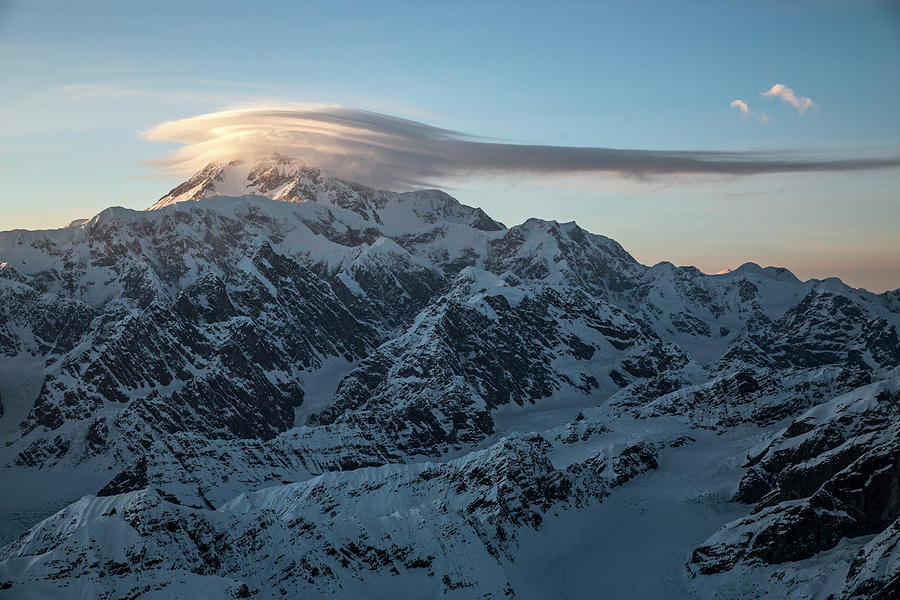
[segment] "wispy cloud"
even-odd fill
[[[189,91],[154,88],[128,87],[108,84],[68,84],[43,93],[52,94],[67,101],[82,102],[93,102],[98,100],[113,101],[140,101],[182,104],[220,103],[234,98],[219,92]]]
[[[38,133],[84,131],[114,125],[129,125],[133,128],[160,118],[177,110],[189,114],[236,103],[247,97],[240,84],[200,80],[193,80],[192,87],[181,80],[160,80],[148,81],[139,86],[126,83],[70,83],[32,91],[28,89],[21,91],[12,88],[0,98],[0,139],[32,135]]]
[[[712,174],[743,175],[785,172],[854,170],[900,166],[900,157],[827,157],[817,153],[791,152],[617,149],[613,148],[528,145],[496,142],[394,116],[339,106],[302,104],[285,106],[260,106],[215,112],[161,124],[143,133],[147,140],[182,143],[186,145],[152,164],[167,172],[181,174],[195,172],[208,163],[277,152],[320,166],[338,176],[378,187],[400,189],[423,185],[446,184],[471,175],[521,173],[553,174],[608,173],[643,177],[670,174]]]
[[[780,83],[776,83],[768,91],[762,92],[761,96],[768,98],[780,98],[785,102],[789,104],[795,108],[801,116],[809,109],[816,105],[809,97],[796,96],[794,90]]]

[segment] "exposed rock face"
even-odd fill
[[[810,410],[791,422],[761,451],[750,456],[749,469],[741,481],[734,500],[755,505],[749,516],[728,525],[695,550],[689,566],[695,574],[719,573],[733,569],[740,564],[779,564],[807,559],[833,548],[843,539],[878,534],[897,537],[894,525],[900,514],[900,382],[896,379],[864,387]],[[866,555],[885,549],[883,540],[874,546],[861,549],[846,578],[843,597],[855,597]],[[900,574],[896,569],[893,573],[884,573],[866,584],[871,593],[891,584],[891,578]]]
[[[845,296],[818,288],[813,290],[783,316],[766,327],[750,333],[746,340],[725,354],[720,361],[726,368],[738,360],[762,367],[774,367],[780,369],[818,367],[824,365],[840,365],[848,370],[867,371],[873,368],[896,366],[900,361],[900,347],[895,326],[883,318],[876,317]]]
[[[251,597],[371,595],[390,598],[408,589],[463,598],[527,597],[542,578],[561,577],[566,568],[533,573],[516,565],[544,562],[538,538],[570,518],[595,515],[631,486],[658,475],[665,482],[675,458],[716,446],[715,439],[767,439],[742,466],[721,466],[735,477],[713,513],[743,515],[730,523],[703,521],[703,538],[684,571],[685,547],[672,550],[683,586],[701,593],[727,579],[726,595],[770,569],[795,569],[771,593],[802,596],[812,586],[798,574],[829,557],[843,598],[887,598],[897,586],[897,521],[900,511],[897,417],[900,307],[896,293],[874,295],[833,280],[801,282],[786,270],[749,265],[711,277],[689,267],[639,265],[617,242],[569,224],[534,220],[509,228],[438,190],[397,194],[358,186],[281,156],[261,162],[211,165],[144,212],[115,208],[61,230],[0,232],[0,482],[4,490],[0,595],[68,594],[89,588],[96,597],[189,597],[201,588],[216,596]],[[566,531],[588,549],[591,531]],[[677,506],[710,502],[694,497]]]
[[[565,387],[590,394],[627,381],[685,367],[691,359],[675,346],[663,343],[649,328],[615,307],[594,299],[576,289],[565,298],[557,289],[510,287],[486,274],[464,271],[446,297],[421,313],[413,327],[379,349],[348,374],[337,388],[334,403],[316,419],[321,424],[363,419],[403,439],[402,449],[427,454],[448,444],[472,443],[494,432],[490,410],[511,402],[521,405],[538,401]],[[488,277],[495,290],[477,290],[477,301],[470,295],[478,277]],[[596,355],[621,357],[613,363],[595,359]],[[557,365],[564,361],[573,366],[562,372]]]

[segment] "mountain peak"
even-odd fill
[[[276,153],[271,153],[251,160],[239,159],[210,163],[183,183],[177,186],[148,209],[153,210],[179,202],[219,196],[240,196],[248,194],[264,195],[277,200],[292,202],[301,202],[312,198],[303,197],[299,190],[302,184],[320,185],[324,178],[332,179],[317,168],[307,165],[301,160]]]
[[[381,214],[386,208],[392,215],[389,220],[398,221],[397,227],[410,226],[413,222],[430,224],[445,220],[468,223],[472,228],[487,231],[498,231],[506,228],[503,224],[492,219],[482,209],[465,206],[441,189],[427,189],[401,193],[377,190],[360,184],[336,178],[319,168],[307,164],[302,160],[273,153],[251,160],[239,159],[226,162],[210,163],[186,181],[173,189],[147,210],[157,210],[176,203],[224,196],[237,197],[248,195],[264,196],[274,200],[292,203],[317,202],[353,212],[372,224],[384,225]]]

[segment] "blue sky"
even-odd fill
[[[0,1],[0,207],[0,229],[56,227],[114,204],[143,209],[179,181],[158,175],[146,162],[171,152],[177,144],[145,141],[140,134],[156,125],[249,102],[327,102],[381,112],[500,141],[550,145],[677,150],[837,150],[864,156],[900,152],[900,10],[897,3],[856,1],[781,2],[455,3],[135,2]],[[643,263],[667,260],[712,271],[749,261],[787,266],[802,277],[838,275],[849,283],[879,291],[900,286],[900,169],[832,173],[734,176],[670,176],[639,179],[608,174],[574,177],[509,174],[446,182],[451,193],[511,225],[531,216],[577,221],[590,230],[616,238]],[[803,114],[781,99],[760,96],[778,82],[816,104]],[[737,98],[747,102],[751,116],[729,105]]]

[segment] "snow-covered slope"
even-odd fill
[[[5,498],[0,509],[0,596],[192,597],[309,595],[430,596],[539,598],[556,588],[582,598],[596,575],[624,594],[643,590],[672,597],[750,589],[777,564],[798,576],[781,578],[775,593],[805,593],[804,577],[819,568],[841,581],[827,588],[872,598],[898,574],[893,545],[898,503],[842,500],[867,516],[802,519],[834,485],[849,489],[841,470],[892,481],[892,401],[900,350],[897,293],[875,295],[832,280],[801,282],[786,270],[750,264],[714,277],[689,267],[640,265],[615,241],[569,224],[535,220],[509,228],[438,190],[390,193],[345,182],[283,156],[209,166],[144,212],[114,208],[60,230],[0,232],[0,483]],[[631,505],[645,496],[657,512],[686,525],[659,548],[659,584],[628,582],[627,569],[588,565],[618,546],[622,563],[641,556],[641,545],[607,523],[617,511],[642,520]],[[813,522],[819,544],[803,544],[804,557],[752,540]],[[876,398],[873,417],[850,422],[850,397]],[[815,449],[814,453],[792,451],[798,426]],[[841,458],[826,473],[815,466],[838,447]],[[634,523],[634,535],[651,535],[655,526]],[[798,492],[788,478],[796,470],[806,486]],[[604,533],[600,543],[579,520]],[[864,543],[851,565],[847,553]],[[542,543],[557,553],[542,558]]]

